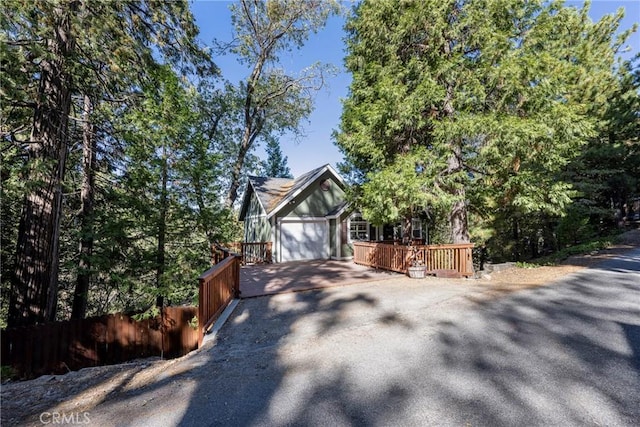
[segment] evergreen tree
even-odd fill
[[[267,159],[261,163],[262,171],[262,175],[267,177],[286,178],[293,178],[293,177],[287,164],[287,157],[283,155],[279,144],[276,139],[269,139],[266,146]]]
[[[3,152],[11,152],[23,160],[9,159],[10,165],[24,161],[22,170],[25,186],[16,243],[12,274],[3,274],[3,281],[10,275],[9,324],[13,326],[53,320],[56,314],[60,258],[60,238],[65,177],[67,171],[73,130],[69,125],[73,105],[72,96],[94,96],[94,103],[101,101],[116,102],[118,96],[130,94],[144,77],[147,65],[156,61],[155,54],[182,66],[193,64],[192,70],[202,71],[208,62],[195,43],[196,28],[186,2],[88,2],[78,1],[44,1],[36,4],[13,1],[3,2],[1,19],[2,33],[2,86],[7,96],[3,104]]]
[[[598,135],[590,140],[576,159],[569,163],[562,177],[571,182],[577,193],[568,216],[560,220],[558,234],[561,244],[575,243],[590,236],[594,233],[604,231],[616,225],[616,220],[620,222],[631,199],[640,195],[640,68],[634,65],[640,58],[636,56],[635,60],[623,63],[617,72],[617,85],[610,94],[605,107],[593,110],[592,115],[601,118]]]
[[[606,98],[614,84],[613,71],[616,41],[614,37],[621,15],[604,17],[599,23],[591,23],[587,14],[589,4],[580,10],[554,2],[532,1],[389,1],[359,2],[347,24],[348,33],[346,66],[354,76],[344,107],[337,143],[346,157],[345,168],[363,183],[373,182],[376,175],[405,161],[406,156],[420,156],[425,152],[424,163],[436,164],[433,168],[416,167],[416,162],[405,163],[426,185],[421,186],[429,193],[441,192],[447,195],[439,200],[448,205],[452,243],[469,241],[468,211],[472,211],[490,221],[500,216],[513,219],[513,232],[517,233],[519,220],[533,213],[556,215],[565,211],[574,193],[569,182],[559,180],[559,174],[585,143],[596,134],[598,121],[588,113],[594,105],[606,105]],[[377,185],[362,185],[361,198],[370,200],[387,199]],[[403,179],[398,188],[414,191],[413,180]]]

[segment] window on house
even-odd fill
[[[360,214],[354,214],[350,219],[350,241],[369,241],[369,223],[365,220],[364,220]]]
[[[412,230],[412,238],[417,239],[422,239],[422,221],[418,218],[412,218],[411,224]]]

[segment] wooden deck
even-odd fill
[[[241,297],[244,298],[317,289],[397,278],[397,274],[389,271],[377,270],[356,264],[351,261],[323,260],[315,260],[313,261],[300,261],[272,264],[260,264],[243,266],[240,270],[240,285]]]

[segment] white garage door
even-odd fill
[[[302,222],[285,222],[281,223],[281,240],[281,262],[298,260],[329,259],[329,231],[327,221],[312,222],[308,221]]]

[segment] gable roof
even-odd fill
[[[331,165],[327,164],[312,170],[294,179],[261,177],[249,176],[248,181],[247,188],[244,194],[239,219],[244,220],[249,205],[249,201],[252,193],[255,193],[257,198],[268,218],[272,217],[276,213],[286,205],[327,171],[329,171],[340,184],[344,187],[345,185],[344,181]]]

